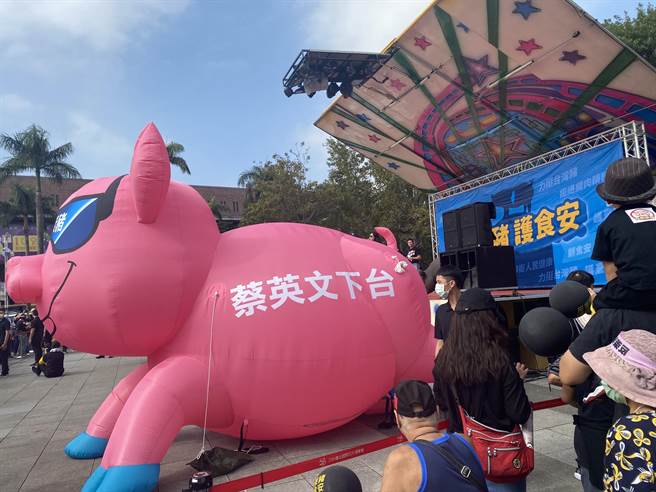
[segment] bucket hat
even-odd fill
[[[631,330],[620,333],[612,343],[596,350],[582,355],[586,361],[595,373],[617,392],[638,403],[656,407],[656,334],[643,330]]]

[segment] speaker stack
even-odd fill
[[[514,256],[514,248],[510,246],[493,246],[494,238],[490,220],[496,217],[496,210],[494,204],[490,202],[478,202],[458,209],[446,212],[442,215],[442,219],[445,244],[445,252],[440,253],[441,265],[455,265],[466,274],[465,288],[477,287],[484,288],[508,288],[517,286]]]

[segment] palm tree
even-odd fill
[[[238,186],[246,188],[246,203],[253,203],[257,200],[259,195],[256,189],[258,184],[269,179],[267,175],[267,164],[263,165],[255,165],[250,169],[241,173],[238,179]]]
[[[220,222],[223,218],[223,213],[229,212],[228,208],[215,200],[215,196],[206,201],[216,221]]]
[[[43,128],[33,124],[27,129],[12,136],[5,134],[0,135],[0,146],[9,152],[11,156],[0,165],[0,183],[10,176],[28,172],[34,172],[36,179],[35,208],[38,252],[43,253],[44,222],[41,177],[48,177],[54,179],[59,184],[64,179],[81,178],[80,174],[76,168],[64,160],[73,153],[73,147],[70,142],[51,150],[48,134]]]
[[[183,174],[190,174],[190,170],[185,159],[179,156],[186,150],[182,144],[172,141],[167,144],[167,150],[169,158],[170,164],[179,168]]]
[[[23,233],[25,237],[26,251],[27,255],[29,251],[29,227],[30,223],[29,218],[34,213],[36,206],[35,194],[32,189],[23,187],[19,184],[15,184],[13,188],[13,195],[10,201],[10,213],[15,217],[19,217],[23,223]]]

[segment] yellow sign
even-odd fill
[[[14,253],[26,253],[26,241],[25,236],[18,235],[14,235],[13,237],[12,235],[12,249]]]
[[[38,246],[37,235],[29,235],[28,240],[29,244],[28,244],[30,253],[31,252],[38,252]]]

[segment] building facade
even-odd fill
[[[239,226],[245,203],[245,189],[235,187],[222,187],[199,185],[191,185],[206,201],[215,203],[221,217],[216,219],[220,229],[224,232]],[[6,226],[0,225],[0,238],[5,255],[17,255],[32,254],[37,253],[37,241],[35,221],[31,215],[27,229],[19,217]],[[66,179],[60,184],[49,178],[41,178],[43,197],[49,200],[52,207],[56,210],[73,193],[92,180],[84,179]],[[14,176],[6,179],[0,186],[0,202],[9,202],[13,195],[14,184],[18,184],[25,188],[36,189],[36,178],[32,176]],[[46,221],[46,231],[50,230],[54,216]]]

